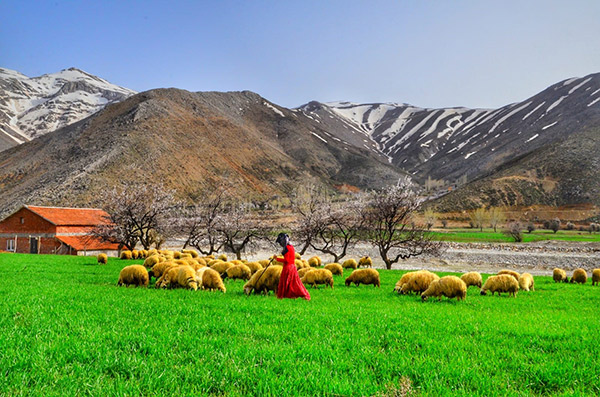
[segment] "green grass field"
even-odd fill
[[[481,242],[485,243],[498,242],[515,242],[512,238],[503,234],[499,227],[495,233],[492,229],[484,228],[481,233],[479,229],[463,228],[450,228],[446,230],[439,229],[433,232],[436,240],[455,242]],[[600,233],[592,233],[577,231],[571,231],[561,230],[556,233],[549,230],[537,230],[530,233],[524,230],[523,237],[523,242],[531,242],[551,240],[587,242],[596,242],[600,241]]]
[[[108,265],[97,266],[94,258],[0,254],[2,281],[0,288],[0,395],[226,395],[399,395],[407,389],[421,395],[461,395],[600,394],[600,319],[598,315],[600,288],[588,285],[554,284],[550,277],[536,277],[536,292],[520,292],[516,298],[483,296],[472,286],[465,302],[444,300],[423,302],[415,296],[399,296],[391,292],[402,271],[380,271],[382,287],[344,287],[343,277],[335,277],[335,289],[310,289],[312,301],[282,300],[269,296],[243,296],[241,281],[226,281],[227,293],[115,287],[119,271],[124,265],[141,261],[109,260]]]

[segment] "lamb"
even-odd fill
[[[312,256],[314,257],[309,258],[308,263],[310,267],[320,267],[322,264],[321,258],[317,256]]]
[[[128,250],[123,250],[120,255],[120,259],[124,260],[128,260],[132,259],[132,252]]]
[[[149,275],[147,270],[143,266],[139,265],[131,265],[123,268],[120,272],[117,286],[121,286],[123,285],[128,286],[130,285],[147,287],[149,283]]]
[[[520,288],[521,289],[527,291],[535,291],[534,286],[534,280],[531,274],[527,273],[523,273],[519,278],[518,281]]]
[[[503,269],[498,272],[497,275],[503,275],[505,274],[510,275],[516,279],[518,282],[520,274],[516,272],[511,270]]]
[[[368,284],[372,284],[376,287],[380,287],[380,282],[379,273],[374,269],[355,269],[345,281],[345,285],[348,286],[353,282],[358,287],[361,283],[366,285]]]
[[[303,268],[298,270],[298,274],[300,278],[304,277],[304,276],[306,273],[312,271],[310,270],[315,270],[314,268],[310,267],[306,268]]]
[[[97,257],[97,263],[100,264],[107,264],[107,260],[108,258],[106,254],[102,253],[99,253]]]
[[[600,269],[593,269],[592,274],[592,286],[597,285],[600,281]]]
[[[412,271],[414,272],[408,272],[404,274],[396,284],[394,290],[394,292],[396,292],[400,293],[402,287],[416,272]]]
[[[459,300],[464,300],[467,292],[467,285],[462,279],[455,276],[445,276],[437,280],[432,281],[427,289],[420,295],[423,302],[430,296],[437,297],[441,300],[441,297],[444,296],[450,299],[455,297]]]
[[[241,264],[229,268],[226,270],[227,276],[228,278],[232,279],[236,279],[249,280],[252,274],[252,273],[251,269],[247,266],[243,264]]]
[[[401,294],[407,294],[415,291],[418,295],[422,294],[426,290],[427,290],[432,281],[439,280],[440,277],[436,274],[433,273],[426,270],[416,271],[411,277],[410,276],[407,280],[405,284],[403,284],[399,292]]]
[[[235,266],[228,262],[219,262],[217,263],[216,263],[211,266],[210,267],[216,271],[222,276],[220,277],[225,277],[227,273],[226,273],[229,268]]]
[[[506,274],[491,276],[487,279],[482,288],[480,294],[482,295],[486,295],[488,290],[491,291],[493,297],[494,292],[498,292],[499,297],[502,292],[507,292],[511,295],[516,298],[516,295],[519,289],[519,283],[512,275]]]
[[[464,274],[460,277],[462,281],[466,284],[467,288],[470,286],[476,286],[481,289],[482,285],[482,278],[480,273],[476,272],[469,272]]]
[[[271,266],[255,273],[243,287],[245,294],[249,295],[253,290],[257,293],[263,293],[268,294],[270,290],[276,292],[283,267],[278,265],[271,265]]]
[[[333,290],[333,276],[332,272],[328,270],[323,268],[324,269],[313,269],[305,274],[301,281],[305,284],[310,285],[314,288],[318,284],[324,284],[330,286]]]
[[[330,271],[333,275],[337,275],[342,276],[343,274],[343,267],[338,263],[330,263],[326,265],[325,264],[324,268]]]
[[[148,269],[152,268],[155,265],[160,262],[160,259],[158,255],[154,255],[150,256],[144,260],[143,266]]]
[[[369,256],[365,256],[361,258],[360,258],[358,262],[358,267],[365,267],[372,268],[372,260]]]
[[[251,275],[264,268],[263,267],[259,262],[247,262],[245,265],[250,268],[251,272]]]
[[[178,285],[183,288],[197,290],[198,288],[198,284],[196,278],[196,270],[189,266],[182,266],[178,268],[177,279]]]
[[[565,282],[565,283],[569,282],[568,278],[565,271],[563,269],[555,268],[553,270],[553,279],[555,283],[561,282]]]
[[[585,270],[581,268],[577,268],[579,269],[574,270],[573,274],[571,278],[570,283],[576,283],[585,284],[587,281],[588,276]]]
[[[355,259],[349,259],[345,261],[344,261],[342,265],[342,266],[344,269],[348,268],[357,269],[358,265]]]
[[[225,293],[226,289],[224,285],[221,277],[217,271],[208,267],[200,269],[196,271],[196,279],[199,285],[202,289],[211,290],[209,291],[219,290]]]

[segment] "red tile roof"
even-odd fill
[[[57,239],[78,251],[89,250],[118,250],[118,244],[104,242],[97,238],[90,236],[56,236]]]
[[[106,212],[100,209],[80,208],[41,207],[37,206],[25,206],[25,207],[53,224],[57,226],[94,226],[100,224],[105,224],[106,220],[109,216]]]

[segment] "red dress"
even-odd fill
[[[302,283],[295,266],[295,251],[293,245],[287,245],[287,253],[282,257],[276,257],[275,260],[279,262],[283,262],[283,267],[277,291],[277,297],[281,299],[284,298],[296,298],[301,297],[307,300],[310,300],[310,295]]]

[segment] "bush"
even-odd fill
[[[536,230],[536,229],[535,225],[531,222],[529,224],[528,222],[526,229],[527,227],[528,233],[531,233]]]
[[[566,229],[569,230],[573,230],[575,229],[575,225],[571,222],[568,222],[566,225]]]
[[[549,224],[549,229],[553,231],[555,234],[560,228],[561,222],[559,218],[554,218],[556,219],[551,220]]]
[[[447,228],[448,222],[446,219],[442,219],[444,220],[441,220],[442,226],[443,228]]]
[[[523,242],[522,225],[518,222],[512,222],[507,225],[507,229],[505,229],[502,233],[514,239],[515,242]]]

